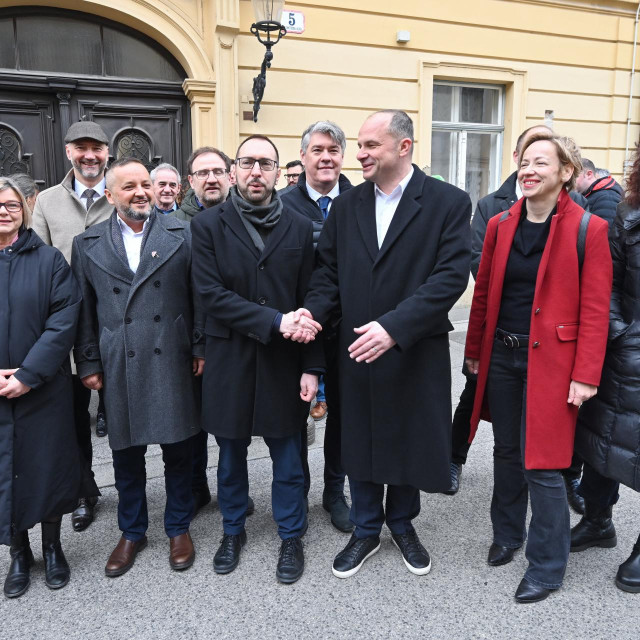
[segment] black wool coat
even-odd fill
[[[426,176],[416,165],[399,204],[380,250],[377,244],[374,185],[367,181],[335,199],[318,245],[318,264],[311,279],[304,306],[323,324],[338,304],[342,309],[342,322],[339,329],[339,375],[342,433],[342,464],[351,479],[397,485],[409,485],[430,492],[444,491],[450,485],[449,466],[451,447],[451,384],[448,333],[452,328],[447,313],[467,287],[470,261],[470,199],[466,193],[441,181]],[[398,344],[371,364],[350,360],[347,347],[358,337],[353,329],[376,319]]]
[[[598,393],[581,407],[577,424],[575,448],[582,457],[602,475],[612,478],[640,492],[640,209],[633,209],[623,203],[618,206],[618,212],[610,232],[610,244],[613,262],[613,285],[610,311],[609,340]]]
[[[81,301],[80,290],[64,257],[57,249],[45,245],[33,230],[24,230],[10,251],[0,252],[0,357],[0,369],[19,369],[15,377],[32,389],[17,399],[0,398],[0,543],[9,544],[13,525],[16,531],[26,530],[42,520],[70,512],[76,507],[79,496],[94,496],[99,494],[95,483],[89,478],[77,444],[73,419],[71,375],[69,353],[73,344]]]
[[[277,313],[286,313],[301,307],[314,261],[311,221],[284,206],[280,220],[268,237],[262,255],[255,246],[230,200],[196,216],[191,224],[193,239],[193,270],[196,289],[205,313],[206,352],[203,385],[202,427],[211,434],[228,438],[242,438],[250,436],[284,437],[298,434],[308,415],[309,405],[300,399],[300,376],[306,370],[321,369],[324,365],[320,339],[305,346],[286,340],[273,328]]]

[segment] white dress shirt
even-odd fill
[[[378,243],[379,248],[381,247],[401,198],[405,189],[413,174],[414,170],[412,165],[409,172],[389,195],[386,194],[380,190],[377,184],[374,187],[375,195],[376,223]]]
[[[519,182],[516,178],[516,185],[515,187],[517,201],[523,197],[523,193],[520,186]]]
[[[137,233],[122,220],[119,215],[116,215],[117,220],[121,230],[124,245],[130,269],[135,273],[139,265],[142,241],[145,229],[149,221],[145,220],[141,231]]]
[[[339,183],[336,183],[332,190],[325,195],[331,199],[328,205],[328,211],[330,211],[333,201],[340,193],[339,187]],[[312,200],[317,203],[319,198],[324,195],[314,189],[307,183],[305,183],[306,188],[309,195]]]
[[[74,176],[73,185],[74,183],[74,190],[79,199],[81,200],[86,210],[87,204],[87,198],[83,196],[84,192],[88,189],[92,188],[97,194],[94,198],[94,202],[99,198],[103,196],[105,191],[106,183],[106,178],[103,178],[98,184],[93,187],[89,187],[85,185],[79,180]]]

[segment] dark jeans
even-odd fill
[[[296,435],[282,438],[263,438],[270,451],[273,472],[272,489],[272,504],[273,516],[278,526],[278,534],[283,539],[301,535],[307,517],[304,508],[304,479],[301,461],[300,438]],[[216,440],[220,448],[217,474],[218,482],[218,501],[223,517],[223,529],[225,534],[237,535],[244,531],[249,490],[247,463],[247,450],[252,438],[230,439],[216,436]]]
[[[118,512],[119,527],[126,539],[133,541],[141,540],[148,528],[148,516],[146,494],[146,467],[145,460],[146,446],[135,446],[124,449],[112,451],[115,480],[115,485],[119,495]],[[180,442],[161,445],[164,468],[166,499],[164,525],[167,536],[172,538],[188,531],[193,511],[193,498],[191,490],[192,470],[192,438]]]
[[[90,471],[92,463],[92,448],[90,422],[89,406],[91,398],[91,390],[85,387],[82,383],[81,378],[77,375],[72,375],[73,401],[74,420],[77,440],[82,456]]]
[[[587,502],[603,509],[616,504],[619,498],[619,489],[620,483],[616,481],[601,475],[587,463],[585,462],[580,486],[578,492]]]
[[[384,499],[385,485],[371,482],[350,479],[351,506],[350,519],[355,526],[355,534],[358,539],[380,535],[384,522],[393,533],[402,535],[413,530],[411,521],[419,515],[420,509],[420,495],[418,489],[408,486],[387,485],[386,502]]]
[[[193,473],[192,488],[193,492],[206,492],[208,489],[207,468],[208,464],[208,433],[202,430],[192,438],[193,444]]]
[[[531,515],[526,552],[529,565],[524,577],[531,582],[547,588],[555,589],[561,586],[569,556],[570,540],[570,526],[567,496],[562,475],[559,470],[524,469],[524,457],[526,433],[527,348],[508,349],[502,341],[495,340],[487,384],[488,401],[493,422],[494,438],[494,484],[491,512],[495,544],[515,549],[522,545],[526,536],[526,519],[528,495],[531,501]]]
[[[466,371],[466,367],[462,370],[466,377],[465,386],[460,396],[459,402],[454,414],[452,424],[452,462],[459,464],[465,464],[467,459],[468,452],[471,445],[468,441],[470,436],[470,422],[474,403],[477,384],[477,376]]]

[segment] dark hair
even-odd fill
[[[636,208],[640,207],[640,154],[638,151],[638,147],[636,147],[635,157],[633,163],[630,174],[628,175],[626,187],[625,200],[629,206]]]
[[[254,139],[263,140],[267,142],[272,146],[275,151],[276,155],[276,161],[279,166],[279,153],[277,148],[271,139],[264,135],[255,134],[247,137],[240,143],[236,152],[236,159],[238,158],[238,154],[242,146],[247,142]]]
[[[285,165],[286,167],[286,169],[289,169],[298,166],[303,167],[303,165],[301,161],[299,160],[294,160],[289,162]]]
[[[220,159],[224,162],[226,171],[230,171],[232,163],[232,160],[222,151],[214,147],[207,146],[196,148],[189,157],[187,163],[187,171],[189,175],[191,175],[195,159],[204,154],[211,153],[218,155]]]
[[[110,190],[112,183],[112,173],[113,169],[125,166],[132,164],[137,164],[147,169],[143,162],[137,158],[131,156],[127,156],[118,159],[111,163],[105,175],[106,183],[106,188]]]
[[[521,148],[522,144],[527,134],[534,129],[542,128],[546,129],[551,134],[553,134],[553,130],[546,125],[542,124],[537,124],[539,125],[534,125],[524,130],[519,136],[516,143],[516,150],[520,156]]]
[[[39,192],[38,186],[33,178],[29,174],[23,173],[18,173],[7,176],[16,183],[23,195],[27,198],[34,196]]]
[[[583,171],[592,171],[595,176],[596,171],[596,167],[592,161],[588,159],[583,157],[582,159]]]

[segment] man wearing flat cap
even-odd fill
[[[64,138],[66,154],[72,167],[61,183],[43,191],[39,196],[33,211],[33,228],[44,242],[59,249],[70,264],[73,238],[92,226],[109,218],[113,209],[105,197],[105,171],[109,153],[107,136],[99,124],[89,121],[79,121],[70,126]],[[89,408],[91,392],[81,384],[74,367],[73,383],[74,397],[74,415],[77,435],[84,460],[90,470],[92,462],[92,451]],[[87,528],[93,520],[95,498],[81,498],[71,518],[74,530],[81,531]],[[106,425],[103,411],[99,408],[97,431],[101,431],[100,435],[106,435]]]

